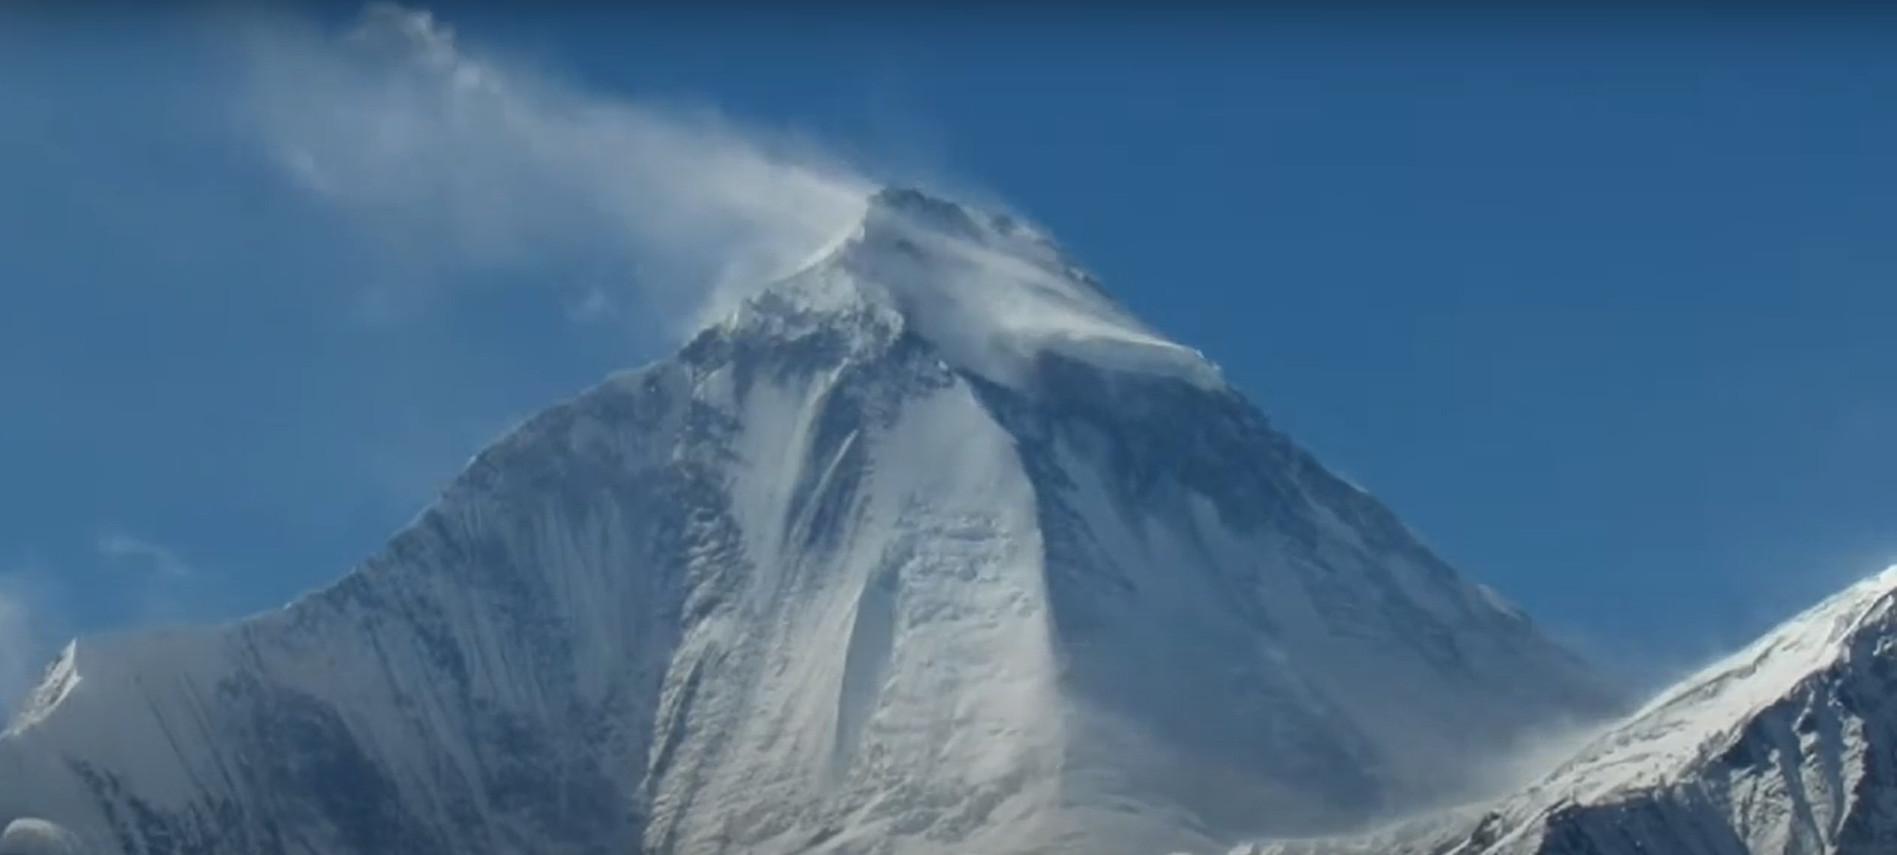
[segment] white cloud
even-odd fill
[[[466,50],[451,30],[425,11],[376,4],[341,38],[276,24],[249,34],[247,117],[289,180],[362,226],[404,269],[461,275],[471,270],[501,270],[558,279],[562,269],[615,270],[629,300],[580,296],[583,305],[633,304],[660,311],[675,325],[699,320],[707,305],[790,267],[859,218],[870,182],[791,137],[742,128],[708,111],[667,109],[591,90]]]
[[[114,561],[124,563],[166,579],[179,580],[196,575],[193,567],[174,550],[153,541],[116,530],[108,530],[97,537],[95,548],[101,556]]]
[[[569,318],[578,323],[594,323],[608,321],[618,314],[618,305],[603,286],[593,285],[585,289],[567,304],[567,313]]]
[[[108,565],[128,574],[118,593],[130,610],[127,626],[187,622],[203,615],[204,595],[219,582],[215,574],[207,574],[172,547],[119,529],[106,528],[95,539],[93,545],[96,554]]]

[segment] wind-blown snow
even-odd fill
[[[1897,567],[1893,567],[1853,585],[1779,627],[1748,646],[1677,683],[1630,717],[1630,723],[1607,734],[1554,774],[1570,788],[1562,797],[1585,801],[1630,787],[1659,784],[1697,757],[1710,742],[1783,700],[1798,684],[1844,656],[1852,635],[1874,612],[1890,608],[1890,598],[1897,585]]]
[[[907,189],[885,189],[872,198],[862,223],[776,287],[787,299],[812,301],[815,308],[840,298],[878,301],[897,311],[953,365],[1006,385],[1019,385],[1032,375],[1034,362],[1044,353],[1055,353],[1112,369],[1178,377],[1212,389],[1224,385],[1217,368],[1200,353],[1171,341],[1144,326],[1110,298],[1090,276],[1070,264],[1046,237],[1013,217],[984,214]]]

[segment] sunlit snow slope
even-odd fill
[[[1422,821],[1356,840],[1261,846],[1241,850],[1266,855],[1428,853],[1442,855],[1878,855],[1897,850],[1897,566],[1853,586],[1665,692],[1625,721],[1607,729],[1546,779],[1486,810]]]
[[[1321,830],[1455,791],[1462,759],[1557,717],[1598,713],[1610,702],[1596,680],[1514,611],[1434,558],[1378,501],[1337,479],[1267,424],[1203,358],[1141,326],[1032,228],[907,190],[876,195],[858,231],[695,338],[671,359],[618,377],[535,418],[485,452],[382,551],[330,588],[233,626],[76,642],[0,743],[0,822],[27,819],[20,838],[130,853],[1082,853],[1108,855],[1222,847],[1257,832]]]

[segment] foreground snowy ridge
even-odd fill
[[[1362,838],[1260,845],[1239,850],[1260,855],[1343,855],[1347,853],[1429,853],[1433,855],[1628,855],[1641,852],[1692,855],[1856,855],[1897,852],[1897,567],[1892,567],[1824,601],[1740,651],[1677,683],[1624,721],[1609,728],[1545,779],[1491,807],[1424,819]]]
[[[622,375],[536,417],[480,455],[411,526],[340,582],[278,611],[227,626],[75,643],[0,742],[0,852],[275,853],[1067,853],[1105,855],[1222,849],[1258,833],[1319,833],[1416,806],[1462,787],[1459,760],[1560,717],[1598,715],[1614,701],[1591,674],[1493,594],[1458,577],[1375,499],[1339,480],[1268,424],[1201,356],[1143,327],[1029,226],[897,189],[875,196],[861,226],[806,268],[755,295],[668,360]]]

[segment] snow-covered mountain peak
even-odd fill
[[[1610,725],[1565,763],[1531,786],[1488,806],[1425,817],[1361,837],[1266,844],[1239,851],[1266,855],[1635,855],[1640,853],[1836,855],[1897,852],[1897,771],[1888,760],[1897,750],[1897,566],[1861,581],[1786,622],[1753,643],[1686,678],[1622,721]]]
[[[80,681],[80,674],[77,665],[77,641],[70,641],[63,647],[58,657],[47,667],[40,683],[26,699],[7,726],[8,730],[29,727],[49,715]]]
[[[909,191],[869,198],[860,224],[797,273],[762,289],[675,354],[540,413],[476,457],[433,506],[341,581],[281,609],[222,627],[79,643],[55,671],[32,723],[0,735],[0,824],[17,826],[7,845],[72,837],[96,852],[541,855],[745,853],[833,855],[1129,855],[1220,848],[1258,833],[1328,831],[1475,784],[1460,761],[1558,719],[1617,709],[1614,692],[1497,597],[1460,577],[1371,496],[1338,480],[1224,383],[1201,356],[1146,329],[1028,225]]]
[[[1209,389],[1224,387],[1218,369],[1199,352],[1168,339],[1146,326],[1105,293],[1095,278],[1068,261],[1057,246],[1041,232],[1010,215],[989,213],[907,188],[885,188],[870,197],[860,223],[798,271],[763,289],[723,322],[723,328],[747,327],[780,335],[807,333],[815,324],[833,327],[836,317],[869,323],[872,338],[895,328],[926,340],[955,368],[1013,388],[1033,386],[1036,363],[1051,353],[1114,370],[1175,377]]]
[[[1730,851],[1805,853],[1885,852],[1897,841],[1897,816],[1889,803],[1892,772],[1883,760],[1897,741],[1892,713],[1897,702],[1897,566],[1857,583],[1788,621],[1751,644],[1686,678],[1586,746],[1571,760],[1494,813],[1476,839],[1490,841],[1467,851],[1487,853],[1543,852]]]
[[[1636,718],[1681,706],[1708,707],[1747,712],[1753,703],[1780,698],[1799,681],[1828,666],[1846,653],[1852,639],[1865,628],[1881,629],[1897,599],[1897,564],[1858,582],[1791,619],[1743,649],[1711,665],[1662,695],[1636,714]]]
[[[1044,233],[1012,215],[988,212],[929,194],[916,188],[892,186],[882,189],[869,198],[862,225],[864,242],[910,243],[906,250],[920,253],[931,240],[950,239],[963,242],[1077,278],[1097,291],[1099,287],[1065,260],[1058,246]]]
[[[1551,787],[1563,799],[1585,800],[1632,786],[1663,784],[1689,772],[1691,763],[1724,750],[1750,720],[1797,691],[1800,684],[1841,663],[1867,629],[1874,635],[1890,636],[1893,603],[1897,601],[1897,565],[1854,584],[1790,620],[1739,651],[1721,659],[1674,685],[1629,717],[1629,721],[1590,745],[1551,776]]]

